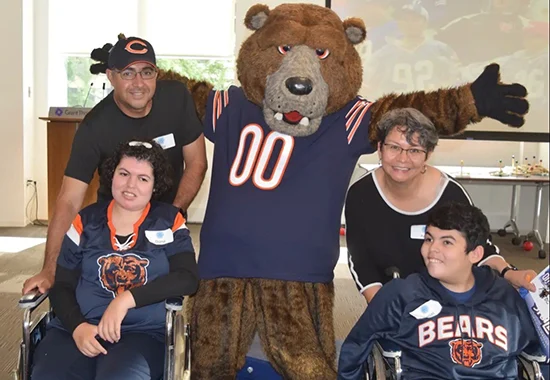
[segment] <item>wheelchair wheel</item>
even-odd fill
[[[186,352],[187,349],[186,344],[184,332],[185,332],[185,325],[184,316],[182,312],[177,312],[175,318],[175,331],[174,364],[174,369],[175,379],[179,379],[188,380],[188,377],[185,376]]]
[[[373,362],[374,372],[373,376],[373,380],[386,380],[386,365],[381,351],[376,347],[372,350]]]

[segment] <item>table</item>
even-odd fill
[[[458,181],[464,184],[472,184],[487,183],[512,186],[512,196],[510,218],[498,232],[501,236],[505,235],[508,228],[511,228],[515,236],[512,240],[513,244],[517,245],[521,244],[523,240],[520,235],[517,227],[516,220],[519,204],[519,197],[517,191],[517,186],[526,186],[524,185],[536,186],[536,192],[532,230],[525,236],[525,240],[529,240],[534,239],[539,250],[537,255],[542,259],[546,258],[546,253],[544,249],[544,243],[539,231],[543,187],[549,185],[549,176],[528,176],[530,177],[508,175],[506,176],[494,176],[489,173],[499,172],[501,168],[493,167],[471,167],[449,166],[434,166],[438,169],[448,174]],[[378,167],[380,165],[374,164],[359,164],[360,168],[369,171]],[[510,167],[506,168],[502,170],[506,175],[511,172]]]

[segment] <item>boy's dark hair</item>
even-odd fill
[[[108,189],[111,189],[113,176],[116,168],[123,157],[133,157],[140,161],[146,161],[150,163],[153,169],[154,183],[152,199],[156,199],[162,196],[165,192],[171,188],[172,184],[172,167],[162,147],[154,141],[149,139],[136,139],[119,144],[112,156],[105,160],[102,166],[101,175],[101,182],[105,184]]]
[[[490,234],[490,229],[487,217],[483,213],[480,209],[467,203],[452,201],[444,204],[438,207],[429,214],[427,226],[433,226],[445,230],[455,230],[460,232],[465,238],[467,246],[467,253],[473,250],[478,246],[483,246],[489,238]]]

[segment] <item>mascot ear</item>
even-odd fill
[[[261,4],[256,4],[251,7],[247,12],[244,23],[247,28],[251,30],[255,31],[261,28],[265,23],[270,12],[269,6]]]
[[[109,43],[105,45],[101,48],[99,48],[93,49],[89,57],[95,61],[102,62],[108,62],[109,52],[113,45]]]
[[[360,43],[364,41],[366,37],[366,30],[364,22],[358,18],[348,18],[343,23],[344,28],[347,37],[350,42],[355,45]]]
[[[89,69],[91,74],[95,75],[100,74],[105,74],[108,68],[108,65],[104,63],[98,63],[96,64],[92,64]]]
[[[106,73],[108,66],[108,60],[110,51],[113,47],[113,44],[107,43],[100,48],[93,49],[90,55],[90,58],[98,62],[90,66],[90,72],[95,75],[102,73]],[[117,37],[119,41],[126,38],[124,34],[120,33]]]

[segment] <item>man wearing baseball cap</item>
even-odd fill
[[[151,44],[146,40],[136,37],[132,37],[125,39],[120,39],[111,50],[109,56],[108,65],[110,69],[114,69],[123,70],[132,64],[141,62],[148,63],[154,67],[156,67],[156,59],[154,50]]]
[[[81,207],[89,185],[97,168],[101,172],[103,161],[113,153],[120,142],[131,140],[153,139],[163,147],[170,161],[173,171],[173,187],[159,200],[171,203],[185,212],[195,197],[204,178],[207,164],[202,124],[197,117],[192,97],[184,83],[169,80],[157,81],[158,71],[154,49],[148,41],[137,37],[120,38],[109,53],[107,76],[114,90],[95,106],[79,125],[73,141],[71,154],[65,172],[52,217],[49,223],[44,262],[42,271],[24,282],[23,294],[36,289],[43,293],[53,285],[56,264],[63,238]],[[104,201],[112,198],[111,189],[100,183],[97,201]]]

